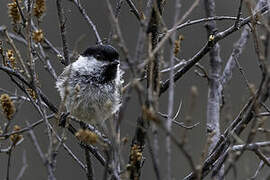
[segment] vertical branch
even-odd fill
[[[33,84],[34,88],[35,86],[36,79],[35,64],[32,52],[32,28],[31,24],[32,18],[32,4],[29,0],[28,2],[28,6],[27,21],[26,30],[27,36],[26,34],[27,42],[27,48],[28,62],[30,74],[31,80],[30,82]]]
[[[149,127],[149,119],[148,115],[151,114],[155,117],[155,114],[158,110],[158,98],[160,86],[160,57],[159,52],[152,57],[151,52],[157,45],[159,40],[160,20],[158,15],[162,13],[162,7],[164,1],[157,0],[157,2],[153,2],[154,4],[152,8],[152,12],[150,20],[148,26],[147,32],[149,35],[149,61],[147,65],[147,95],[145,104],[142,108],[142,116],[138,118],[137,123],[137,127],[132,142],[130,153],[130,157],[129,162],[131,166],[130,171],[130,179],[140,179],[140,175],[142,166],[142,158],[141,158],[143,150],[145,143],[146,134]],[[143,47],[143,43],[138,46]],[[136,159],[133,157],[137,157]],[[155,147],[155,142],[154,145]]]
[[[148,26],[147,32],[149,35],[149,50],[148,55],[150,59],[147,65],[147,92],[146,103],[145,101],[146,106],[150,111],[151,112],[155,114],[158,110],[158,97],[160,89],[160,78],[161,80],[160,73],[160,63],[162,54],[162,50],[154,55],[152,57],[151,53],[156,47],[159,42],[159,37],[161,29],[161,18],[163,9],[163,5],[164,1],[159,0],[157,1],[153,1],[153,8],[151,14],[150,20]],[[155,123],[152,124],[153,140],[153,150],[154,154],[159,154],[158,151],[159,147],[158,138],[158,132],[157,127]]]
[[[153,4],[153,0],[148,0],[146,5],[146,9],[144,14],[145,18],[145,19],[140,22],[142,22],[139,30],[138,35],[137,43],[135,53],[134,64],[137,65],[138,61],[142,59],[143,52],[145,45],[146,34],[145,32],[147,27],[146,27],[149,22],[152,10]]]
[[[133,137],[130,151],[129,158],[130,170],[129,168],[130,174],[130,179],[133,180],[139,179],[141,171],[141,165],[142,167],[141,160],[139,160],[139,161],[134,158],[136,153],[138,154],[142,153],[145,143],[146,131],[149,127],[149,123],[144,120],[142,116],[140,116],[139,118],[138,116],[137,123],[135,133],[134,137]]]
[[[120,171],[120,165],[121,159],[120,154],[121,156],[120,139],[120,120],[119,122],[118,120],[118,115],[114,116],[116,117],[111,118],[110,123],[111,127],[110,131],[109,131],[112,138],[112,146],[108,149],[106,153],[108,161],[105,168],[104,178],[106,178],[107,174],[108,167],[106,166],[112,166],[114,176],[117,178]],[[124,53],[125,59],[131,71],[131,73],[134,77],[134,68],[131,62],[131,58],[129,54],[128,49],[125,44],[125,42],[122,36],[122,34],[120,26],[118,22],[118,14],[119,12],[115,14],[112,7],[110,0],[107,0],[107,7],[111,16],[111,22],[115,32],[117,36],[116,40],[118,40],[119,45],[123,53]],[[117,119],[118,122],[115,122]],[[121,3],[120,1],[117,3]],[[110,163],[112,164],[107,164]]]
[[[142,114],[137,120],[137,123],[134,138],[133,136],[129,157],[129,166],[128,170],[130,173],[130,179],[139,179],[142,166],[142,152],[145,144],[146,132],[146,131],[149,127],[149,124],[144,118]],[[139,35],[136,48],[135,57],[135,61],[136,61],[140,60],[143,54],[143,50],[145,42],[147,36],[146,31],[147,27],[146,27],[149,21],[151,15],[153,4],[153,0],[148,0],[147,3],[145,13],[145,19],[141,20]],[[140,84],[136,84],[135,88],[137,91],[139,99],[140,104],[143,104],[142,93],[143,92],[140,88]],[[129,62],[127,62],[134,78],[136,73],[134,67],[135,67],[136,64],[133,60],[132,64]],[[119,36],[119,31],[120,30],[116,31]],[[116,30],[119,29],[116,25]],[[122,47],[123,45],[121,41]]]
[[[221,95],[221,91],[222,87],[220,83],[220,76],[222,65],[222,61],[220,57],[220,48],[219,43],[216,43],[210,51],[210,67],[208,95],[207,114],[207,135],[210,139],[211,143],[209,147],[208,153],[212,152],[212,151],[219,139],[220,135],[220,113]],[[213,0],[204,0],[206,16],[211,17],[215,16],[215,1]],[[206,24],[207,33],[209,40],[210,42],[211,40],[211,36],[213,37],[217,31],[216,23],[215,21],[211,21]],[[213,178],[216,179],[221,179],[221,178],[217,176]],[[222,173],[222,169],[220,172]]]
[[[154,78],[153,71],[154,58],[155,57],[151,56],[149,57],[149,61],[147,69],[148,74],[147,75],[147,87],[148,85],[147,91],[147,95],[145,103],[146,104],[145,106],[147,110],[148,108],[150,112],[154,114],[157,109],[157,100],[154,93],[153,87],[154,81],[153,76]],[[154,155],[158,155],[159,153],[159,148],[158,133],[158,129],[156,124],[154,122],[151,127],[153,135],[153,153]],[[152,50],[152,45],[151,33],[148,37],[148,54],[150,54]],[[143,115],[143,122],[144,122],[148,123],[148,127],[149,125],[149,117]],[[158,168],[159,161],[160,160],[156,159],[156,165]],[[154,7],[153,10],[154,12]],[[146,135],[147,137],[147,134]]]
[[[11,161],[11,157],[13,146],[14,145],[12,145],[8,152],[8,156],[7,169],[6,176],[6,180],[9,180],[10,178],[9,179],[10,175],[10,171]]]
[[[152,92],[155,97],[155,93],[159,94],[160,82],[160,72],[159,74],[160,66],[160,55],[161,54],[157,53],[152,57],[151,52],[150,55],[150,59],[153,58],[153,61],[150,60],[147,66],[147,88],[150,88],[151,83],[153,87],[151,87],[150,92],[151,94]],[[151,44],[152,50],[155,49],[157,45],[159,40],[160,26],[160,21],[159,14],[162,15],[162,1],[160,0],[156,1],[158,2],[154,2],[154,6],[152,11],[151,18],[149,23],[147,32],[151,35]],[[152,76],[152,83],[150,78],[152,74],[153,78]],[[152,103],[150,99],[150,102],[148,102],[145,104]]]
[[[242,8],[243,0],[240,0],[240,2],[238,10],[237,19],[235,23],[235,27],[239,28],[239,24],[240,18],[242,14]]]
[[[177,47],[172,46],[170,54],[170,66],[169,83],[169,87],[168,106],[168,114],[166,126],[168,132],[171,132],[172,128],[173,114],[174,106],[174,67],[174,61],[176,53],[174,53],[174,49]],[[170,180],[171,180],[172,176],[171,167],[171,138],[167,133],[166,139],[166,143],[167,163],[167,179]],[[175,9],[174,24],[176,24],[180,16],[181,0],[176,0],[175,3]],[[175,42],[176,40],[176,32],[174,32],[171,36],[172,41]]]
[[[156,179],[159,180],[161,179],[160,175],[160,171],[158,167],[158,155],[153,152],[153,150],[150,139],[148,135],[146,135],[146,138],[148,146],[149,153],[151,157],[154,171],[156,176]]]
[[[120,15],[122,4],[123,4],[123,0],[117,0],[117,2],[114,13],[116,19],[118,19],[119,15]],[[108,36],[107,41],[108,44],[111,42],[113,34],[115,34],[115,29],[112,29]]]
[[[93,171],[94,173],[91,160],[91,157],[88,149],[83,150],[85,151],[85,155],[87,167],[87,176],[88,180],[94,180],[94,175]]]
[[[120,126],[122,121],[121,120],[119,117],[119,115],[120,111],[118,111],[113,117],[110,121],[112,131],[111,132],[113,140],[112,141],[113,154],[114,158],[114,162],[113,162],[116,172],[119,173],[121,168],[121,159],[122,161],[121,154],[121,131]],[[118,0],[116,4],[115,12],[113,13],[111,10],[111,14],[114,15],[114,16],[118,23],[118,20],[123,1],[122,0]],[[115,34],[116,29],[112,28],[114,29],[110,32],[109,39],[107,40],[110,40],[113,34]],[[121,32],[119,27],[118,33],[120,37]],[[124,43],[124,40],[121,41]],[[115,176],[118,177],[118,174]]]
[[[268,28],[265,28],[266,33],[265,31],[266,36],[265,34],[264,47],[265,47],[264,54],[264,55],[267,59],[268,55],[269,45],[270,36],[270,32]],[[267,26],[270,27],[270,15],[268,15],[267,20]],[[269,0],[269,4],[270,6],[270,2]]]
[[[67,42],[66,33],[66,29],[64,15],[62,4],[62,0],[56,0],[57,10],[58,17],[59,21],[60,32],[62,40],[62,45],[63,49],[64,57],[65,60],[64,60],[63,64],[67,66],[68,65],[70,64],[70,60],[69,55]]]

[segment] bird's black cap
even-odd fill
[[[86,57],[87,56],[92,56],[96,58],[98,60],[109,61],[111,62],[118,59],[119,57],[119,55],[116,49],[109,45],[95,45],[97,46],[93,46],[86,49],[81,55]]]

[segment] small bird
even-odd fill
[[[119,55],[116,49],[109,45],[97,45],[88,48],[80,55],[76,61],[67,66],[58,78],[56,82],[56,87],[60,94],[61,99],[70,115],[74,116],[79,120],[92,125],[103,125],[105,121],[118,111],[121,105],[121,90],[123,82],[122,77],[123,72],[119,66]]]

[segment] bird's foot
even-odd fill
[[[62,127],[66,127],[67,117],[71,114],[68,112],[63,112],[65,113],[61,113],[59,120],[59,126]]]

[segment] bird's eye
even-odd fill
[[[97,60],[101,60],[101,55],[100,54],[96,54],[95,57]]]

